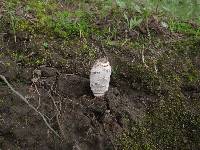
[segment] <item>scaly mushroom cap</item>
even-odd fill
[[[104,96],[105,92],[108,91],[110,79],[111,71],[111,67],[109,62],[107,58],[101,58],[97,60],[96,60],[91,70],[90,77],[90,86],[92,91],[94,95],[95,96],[97,97]]]

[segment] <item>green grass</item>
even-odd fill
[[[89,27],[90,29],[89,20],[89,15],[85,12],[78,10],[74,12],[60,10],[58,5],[56,1],[52,0],[47,2],[40,0],[36,1],[32,0],[30,1],[22,2],[15,0],[9,0],[11,1],[7,1],[5,5],[6,5],[5,10],[6,8],[7,17],[7,19],[5,15],[5,21],[10,22],[11,22],[11,28],[14,34],[14,35],[19,31],[27,31],[32,33],[32,34],[36,33],[37,34],[39,33],[48,35],[53,36],[57,36],[63,38],[71,37],[76,36],[86,36],[90,33]],[[16,13],[16,9],[21,5],[23,5],[22,9],[21,7],[22,14],[18,15]]]
[[[8,0],[5,4],[5,8],[7,15],[5,15],[4,22],[6,21],[10,23],[10,27],[12,30],[15,39],[16,37],[16,32],[22,31],[26,31],[35,34],[41,33],[50,36],[56,36],[62,38],[69,38],[78,36],[83,37],[94,35],[98,36],[99,34],[104,37],[108,35],[108,33],[112,37],[116,36],[120,29],[117,24],[122,23],[125,25],[128,30],[132,30],[141,25],[142,22],[147,22],[149,17],[153,15],[158,15],[160,19],[166,17],[165,21],[168,25],[172,31],[182,32],[199,36],[199,27],[195,29],[189,24],[183,21],[191,19],[198,22],[198,18],[199,12],[197,11],[199,6],[200,5],[190,4],[190,0],[177,2],[178,1],[170,0],[167,2],[160,0],[146,0],[142,1],[118,0],[115,2],[111,0],[105,0],[102,2],[95,1],[90,4],[95,7],[97,12],[94,12],[85,10],[88,6],[85,2],[81,1],[79,7],[73,10],[67,10],[61,9],[62,5],[58,4],[56,0],[44,1],[40,0],[36,1],[32,0],[28,1]],[[110,25],[109,28],[105,26],[102,33],[101,28],[99,32],[98,27],[94,26],[94,22],[99,21],[109,15],[113,13],[112,17],[113,21]],[[19,8],[20,6],[21,13],[16,14],[16,12]],[[186,14],[183,14],[188,11],[192,13]],[[175,16],[171,14],[170,13],[176,14]],[[68,4],[70,2],[65,2]],[[118,18],[113,18],[116,16]],[[100,20],[95,19],[100,18]]]
[[[185,22],[175,21],[170,21],[169,23],[169,27],[172,32],[178,32],[187,34],[191,35],[200,36],[200,27],[194,27],[190,24]]]

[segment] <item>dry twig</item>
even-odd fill
[[[63,127],[61,124],[60,119],[59,121],[59,116],[61,116],[60,110],[59,109],[57,105],[56,106],[56,101],[55,100],[51,94],[49,90],[48,94],[52,100],[57,112],[56,115],[56,119],[60,130],[61,134],[65,140],[66,138]]]
[[[27,99],[14,89],[3,75],[0,75],[0,77],[7,85],[11,90],[12,92],[18,96],[31,108],[40,115],[47,126],[54,134],[60,138],[61,138],[59,134],[53,129],[47,121],[44,115],[39,111],[31,104],[27,101]]]

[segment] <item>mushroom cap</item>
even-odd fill
[[[90,86],[92,91],[94,95],[94,96],[99,97],[104,95],[106,91],[108,91],[110,79],[111,71],[111,67],[109,62],[107,58],[101,58],[97,60],[96,60],[91,70],[90,77]]]

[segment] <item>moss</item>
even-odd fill
[[[199,145],[200,139],[198,135],[200,131],[200,118],[199,114],[195,114],[188,109],[184,96],[176,91],[172,91],[165,97],[160,99],[158,103],[154,107],[149,109],[146,115],[140,123],[131,124],[132,128],[130,129],[128,133],[126,131],[120,140],[120,142],[123,148],[121,149],[146,149],[146,145],[148,147],[147,149],[198,149]]]
[[[157,61],[158,73],[155,73],[152,66],[149,66],[149,68],[144,67],[144,65],[133,64],[129,64],[128,70],[130,74],[129,78],[132,84],[139,81],[139,84],[143,90],[156,94],[158,97],[158,102],[148,107],[147,113],[140,123],[133,124],[129,125],[137,129],[137,132],[130,130],[121,137],[123,137],[120,142],[123,146],[121,146],[125,149],[146,149],[142,146],[146,145],[150,145],[150,149],[198,149],[200,141],[198,134],[200,133],[200,118],[198,105],[193,101],[184,96],[184,90],[181,88],[191,86],[195,87],[199,86],[200,73],[193,60],[199,53],[198,48],[199,42],[199,38],[190,38],[190,37],[180,41],[168,45],[168,50],[158,57]],[[188,106],[188,100],[190,104],[191,107]],[[195,109],[197,112],[193,113]]]
[[[196,147],[197,149],[199,142],[195,142],[193,141],[200,141],[200,139],[197,135],[197,134],[200,130],[199,126],[200,122],[198,121],[200,116],[198,115],[193,114],[191,111],[186,109],[184,98],[181,98],[176,92],[174,96],[173,94],[166,98],[161,101],[154,110],[148,113],[147,118],[146,118],[144,123],[149,132],[149,133],[151,137],[154,142],[154,145],[158,144],[157,148],[160,149],[174,149],[178,148],[185,149],[189,149],[192,147]],[[195,132],[191,131],[195,129]]]
[[[92,60],[92,59],[96,58],[96,56],[97,54],[95,49],[93,48],[92,48],[86,44],[84,44],[83,47],[82,46],[79,50],[79,55],[81,55],[83,57],[88,58]]]
[[[22,31],[28,31],[30,33],[34,33],[34,30],[31,24],[31,23],[26,20],[20,19],[22,20],[19,20],[16,27],[16,31],[19,31],[17,32]]]
[[[154,150],[155,148],[151,140],[148,136],[148,132],[145,127],[141,124],[137,122],[130,122],[131,126],[131,128],[127,131],[123,133],[121,137],[120,137],[118,142],[120,143],[120,147],[118,148],[125,150]]]

